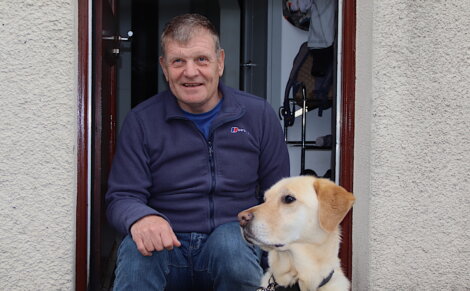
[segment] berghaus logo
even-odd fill
[[[231,133],[235,134],[236,133],[248,133],[245,129],[237,127],[231,127]]]

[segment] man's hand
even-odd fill
[[[154,215],[143,217],[132,225],[130,231],[133,239],[137,246],[137,248],[142,255],[147,256],[151,256],[153,251],[160,251],[164,249],[170,250],[181,245],[168,222],[164,218]]]

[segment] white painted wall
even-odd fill
[[[27,0],[23,1],[0,1],[0,158],[0,290],[73,290],[74,280],[76,185],[76,173],[77,67],[77,1],[64,0],[44,1]]]
[[[469,217],[470,201],[470,82],[470,4],[468,0],[441,1],[407,1],[403,0],[375,1],[357,1],[357,75],[354,191],[357,197],[353,221],[353,270],[354,290],[470,290],[470,221]]]

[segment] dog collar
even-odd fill
[[[276,281],[273,275],[269,278],[268,285],[266,288],[261,287],[255,290],[258,291],[275,291],[276,288],[281,286],[276,282]],[[317,288],[317,289],[322,287],[328,283],[331,279],[334,273],[334,270],[332,270],[327,277],[325,277]],[[297,283],[293,286],[295,286],[296,290],[300,290]]]
[[[323,280],[318,287],[319,288],[327,284],[331,279],[334,273],[334,270],[332,270],[329,275],[325,278]]]

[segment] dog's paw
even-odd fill
[[[272,275],[272,274],[269,270],[262,276],[261,283],[261,287],[262,287],[266,288],[269,284],[270,283],[269,280],[271,279]]]

